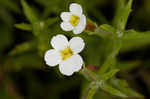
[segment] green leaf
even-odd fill
[[[84,32],[88,34],[89,35],[95,35],[101,37],[103,37],[104,39],[105,35],[103,32],[103,30],[102,32],[99,28],[99,30],[97,30],[94,32],[89,31],[85,30]]]
[[[22,5],[24,10],[24,12],[27,18],[32,24],[38,21],[38,18],[35,12],[25,1],[26,0],[21,0]]]
[[[107,92],[102,90],[103,89],[99,89],[94,96],[94,98],[92,99],[100,99],[101,96],[103,99],[118,99],[118,96],[111,95],[111,94]],[[125,99],[123,98],[119,97],[119,99]]]
[[[15,24],[15,26],[16,28],[28,31],[31,31],[32,29],[32,25],[28,24],[22,23],[20,24]]]
[[[116,67],[117,65],[117,69],[118,67],[121,71],[125,71],[128,72],[136,68],[141,65],[142,61],[138,60],[134,61],[118,61]],[[144,63],[145,63],[145,62],[144,61]]]
[[[57,22],[58,22],[59,18],[57,17],[55,18],[48,18],[48,19],[44,21],[47,26],[47,27],[52,25]]]
[[[24,11],[25,14],[28,20],[29,20],[33,27],[33,34],[36,36],[40,34],[42,29],[44,28],[45,23],[42,21],[40,21],[38,16],[37,13],[35,13],[34,9],[29,6],[25,1],[26,0],[21,0]]]
[[[37,45],[35,41],[33,40],[34,41],[26,42],[25,42],[16,46],[9,54],[9,55],[13,56],[19,54],[21,54],[27,51],[30,51],[35,50]]]
[[[115,28],[107,24],[103,24],[102,26],[101,24],[99,28],[107,32],[114,33],[116,31]]]
[[[107,80],[113,77],[119,70],[117,69],[113,69],[108,72],[102,75],[100,75],[102,79],[106,81]]]
[[[104,63],[101,67],[98,72],[99,75],[102,75],[108,71],[108,68],[109,70],[111,66],[112,68],[115,64],[115,62],[114,58],[115,57],[109,56],[108,57]]]
[[[88,87],[88,89],[84,97],[82,98],[89,99],[93,99],[94,96],[98,89],[98,87],[93,81]]]
[[[105,83],[100,83],[100,88],[101,88],[105,91],[113,95],[123,97],[127,97],[127,95],[116,89],[111,86],[112,85],[107,84],[104,82]]]
[[[100,66],[100,65],[102,62],[104,57],[101,55],[103,55],[105,50],[104,51],[104,46],[108,44],[106,44],[104,45],[103,39],[94,35],[92,35],[90,36],[85,33],[81,34],[83,36],[81,36],[84,40],[86,42],[86,46],[83,52],[82,51],[84,59],[84,60],[86,64],[86,65],[90,65],[91,64],[95,66]],[[95,48],[95,45],[100,45],[102,46],[97,46],[97,48]],[[94,61],[93,59],[94,56]]]
[[[145,46],[150,44],[150,31],[144,32],[137,32],[133,30],[128,30],[127,32],[126,30],[122,39],[122,45],[121,52],[130,51],[131,50],[135,50],[139,48],[143,48]]]
[[[108,55],[109,57],[111,53],[113,52],[112,51],[116,51],[116,49],[114,50],[114,41],[113,43],[111,35],[110,37],[104,37],[104,38],[100,36],[94,35],[90,35],[90,36],[85,33],[82,33],[81,36],[85,41],[86,42],[86,46],[83,52],[82,51],[83,55],[83,56],[85,60],[84,60],[87,65],[101,66],[101,68],[103,68],[102,66],[104,63],[106,59],[107,61]],[[101,35],[103,33],[97,33]],[[99,45],[100,46],[95,46],[95,45]],[[111,60],[114,58],[110,59]],[[94,57],[94,61],[93,59]],[[111,56],[112,57],[112,55]]]
[[[96,93],[97,89],[93,86],[94,87],[90,89],[88,94],[87,99],[93,99],[94,94]]]
[[[26,68],[39,69],[40,68],[41,69],[43,65],[42,60],[41,62],[41,58],[36,52],[35,50],[34,52],[22,53],[18,55],[10,57],[6,60],[5,61],[3,65],[4,70],[11,71],[15,70],[16,71],[22,70],[22,69]],[[9,65],[10,64],[12,65]]]
[[[106,72],[109,70],[107,69],[114,67],[115,63],[115,57],[119,52],[121,44],[120,41],[121,39],[115,34],[116,30],[111,26],[107,24],[104,24],[100,26],[96,31],[96,32],[100,32],[96,34],[103,34],[104,39],[105,37],[105,43],[104,41],[105,45],[106,50],[107,49],[107,51],[106,53],[105,51],[106,57],[106,58],[103,64],[102,65],[100,70],[99,71],[99,75],[101,75]],[[106,46],[109,47],[107,48],[106,49]],[[108,42],[108,46],[107,44]]]
[[[99,87],[103,89],[105,91],[110,93],[110,94],[122,97],[126,97],[127,96],[118,90],[114,88],[110,85],[107,84],[106,81],[107,80],[114,76],[118,71],[119,70],[115,69],[109,72],[104,75],[100,76],[102,75],[99,76],[93,72],[89,70],[84,67],[81,72],[87,79],[92,81],[91,86],[90,84],[90,88],[87,93],[87,99],[92,99],[92,98],[96,92]]]
[[[111,83],[114,87],[118,89],[129,97],[136,97],[144,99],[142,98],[144,98],[143,95],[140,94],[136,92],[130,88],[125,80],[120,80],[116,78],[112,78],[114,79],[111,79]]]
[[[116,11],[113,21],[113,26],[115,27],[119,30],[124,30],[127,22],[127,20],[131,11],[131,8],[133,0],[128,0],[128,3],[127,1],[126,3],[127,0],[117,0],[117,5],[116,9],[117,7]]]

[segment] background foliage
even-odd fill
[[[149,78],[150,72],[150,56],[149,52],[150,38],[150,1],[148,0],[125,0],[25,0],[0,0],[0,42],[0,92],[0,99],[71,99],[77,99],[81,98],[94,99],[100,99],[101,97],[104,99],[125,99],[123,98],[136,99],[142,98],[149,99],[150,97],[150,82]],[[99,26],[97,32],[91,32],[87,31],[77,36],[81,36],[86,42],[86,48],[81,54],[84,59],[86,67],[90,66],[100,68],[98,71],[94,70],[90,72],[87,68],[80,73],[77,73],[70,77],[66,77],[59,73],[58,68],[51,68],[46,66],[43,58],[45,51],[51,48],[50,42],[51,36],[62,33],[69,37],[76,36],[71,32],[65,32],[61,30],[60,25],[61,20],[60,17],[60,13],[64,11],[68,11],[69,4],[73,2],[81,4],[84,10],[85,15]],[[87,79],[84,78],[90,75]]]

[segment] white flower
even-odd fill
[[[79,34],[80,33],[85,29],[86,25],[86,18],[84,14],[82,14],[83,10],[82,12],[82,8],[79,4],[75,3],[71,3],[73,4],[70,4],[70,9],[69,7],[70,11],[71,12],[62,12],[61,14],[61,18],[63,21],[61,24],[61,28],[65,31],[69,31],[73,30],[74,35],[75,34]]]
[[[74,72],[78,72],[81,68],[83,64],[83,62],[82,58],[79,54],[84,48],[85,44],[82,38],[78,37],[74,37],[68,42],[67,38],[63,35],[57,35],[53,37],[51,41],[51,44],[54,49],[52,49],[48,50],[45,54],[45,58],[44,56],[47,65],[51,66],[51,67],[55,66],[59,64],[59,69],[62,74],[69,76],[73,74]]]

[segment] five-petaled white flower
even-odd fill
[[[47,65],[51,66],[51,67],[55,66],[59,64],[59,69],[62,74],[69,76],[73,74],[74,72],[78,72],[81,68],[83,64],[83,62],[82,58],[79,54],[84,48],[85,44],[82,38],[78,37],[73,37],[68,43],[68,39],[63,35],[59,35],[61,34],[54,36],[51,41],[51,44],[54,49],[52,49],[48,50],[45,54],[45,58],[44,56]]]
[[[71,31],[72,29],[74,34],[79,34],[80,33],[85,29],[86,25],[86,18],[84,14],[81,13],[83,13],[82,8],[79,4],[75,3],[71,3],[73,4],[70,4],[70,9],[69,7],[70,11],[71,12],[62,12],[61,14],[61,18],[63,21],[61,24],[61,28],[66,31]]]

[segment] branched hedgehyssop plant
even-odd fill
[[[130,14],[133,0],[118,0],[118,7],[113,20],[112,25],[104,24],[99,26],[94,22],[89,19],[83,14],[83,10],[80,4],[74,3],[70,4],[69,8],[70,12],[61,12],[60,16],[63,22],[60,23],[58,17],[54,18],[55,19],[42,20],[38,17],[32,8],[23,0],[21,0],[23,6],[24,12],[27,18],[31,24],[16,24],[17,28],[25,30],[32,31],[36,39],[34,42],[26,43],[21,46],[27,46],[26,49],[20,50],[25,51],[30,49],[34,46],[38,45],[38,42],[40,46],[37,47],[39,53],[44,59],[47,65],[53,67],[59,64],[59,69],[62,74],[66,76],[71,76],[76,72],[84,76],[91,83],[86,87],[87,91],[83,94],[82,99],[92,99],[99,88],[113,95],[121,97],[134,97],[143,98],[142,95],[132,90],[128,85],[126,81],[119,79],[115,76],[119,69],[117,66],[117,61],[116,57],[121,49],[123,44],[123,40],[130,38],[134,36],[139,36],[140,34],[133,30],[125,30],[126,25],[129,14]],[[97,56],[98,57],[102,55],[96,53],[100,51],[100,46],[98,41],[99,37],[109,42],[108,46],[104,46],[106,53],[107,53],[105,57],[104,62],[100,63],[98,62],[99,67],[95,66],[94,61],[97,61]],[[90,39],[95,39],[96,43],[90,43]],[[50,43],[53,49],[49,49],[49,42],[51,38]],[[56,29],[62,28],[58,33]],[[15,49],[20,52],[19,47]],[[11,56],[12,55],[17,52],[11,52]],[[90,49],[94,49],[94,51],[92,50],[90,55]],[[52,31],[55,27],[56,31]],[[80,55],[78,54],[83,51]],[[92,62],[93,64],[88,64]],[[99,57],[98,61],[100,61]]]

